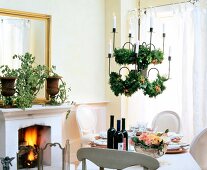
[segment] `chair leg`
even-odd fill
[[[83,159],[82,162],[82,170],[87,170],[86,163],[86,159]]]

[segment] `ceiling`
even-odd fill
[[[160,6],[169,4],[173,4],[185,2],[190,1],[188,0],[140,0],[140,7],[142,8],[146,8]]]

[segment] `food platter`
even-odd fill
[[[184,153],[188,151],[188,149],[180,148],[178,149],[174,149],[170,150],[172,149],[167,150],[166,154],[173,154]]]
[[[100,138],[100,139],[95,140],[91,142],[91,146],[93,147],[106,148],[107,146],[107,140],[105,139]]]
[[[187,152],[189,148],[189,144],[180,142],[176,143],[178,142],[172,142],[168,145],[167,152],[165,153],[170,154],[174,154],[183,153]]]

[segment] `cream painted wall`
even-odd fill
[[[105,0],[61,0],[57,1],[53,0],[0,0],[0,8],[4,8],[34,12],[52,15],[52,48],[51,52],[52,56],[52,64],[57,65],[57,72],[61,74],[72,90],[70,93],[70,100],[78,101],[100,101],[105,100],[105,61],[104,57],[105,49]]]

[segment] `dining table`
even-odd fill
[[[201,169],[197,163],[193,158],[191,154],[188,152],[184,153],[174,154],[166,154],[158,158],[159,164],[160,162],[160,167],[157,169],[160,170],[201,170]],[[87,169],[88,170],[99,170],[99,167],[95,165],[95,164],[88,160],[86,161]],[[142,170],[143,168],[139,166],[135,166],[127,168],[124,170]],[[77,170],[82,170],[82,165],[81,162],[77,168]],[[108,170],[106,167],[105,170]]]
[[[160,165],[161,166],[157,169],[160,170],[201,170],[201,169],[198,164],[190,153],[189,150],[189,144],[185,143],[182,139],[182,134],[178,134],[173,132],[168,132],[168,137],[166,138],[170,140],[167,147],[167,152],[163,155],[156,159],[159,161]],[[90,143],[91,147],[102,148],[106,148],[106,132],[104,133],[100,133],[100,135],[97,139]],[[99,170],[99,167],[95,165],[95,164],[88,160],[86,160],[87,170]],[[141,170],[144,168],[140,166],[134,166],[132,167],[126,168],[123,170]],[[128,152],[136,152],[134,147],[135,146],[129,143]],[[82,164],[80,163],[77,168],[77,170],[82,170]],[[134,133],[129,133],[128,131],[128,135],[133,138]],[[105,170],[109,170],[106,167]]]

